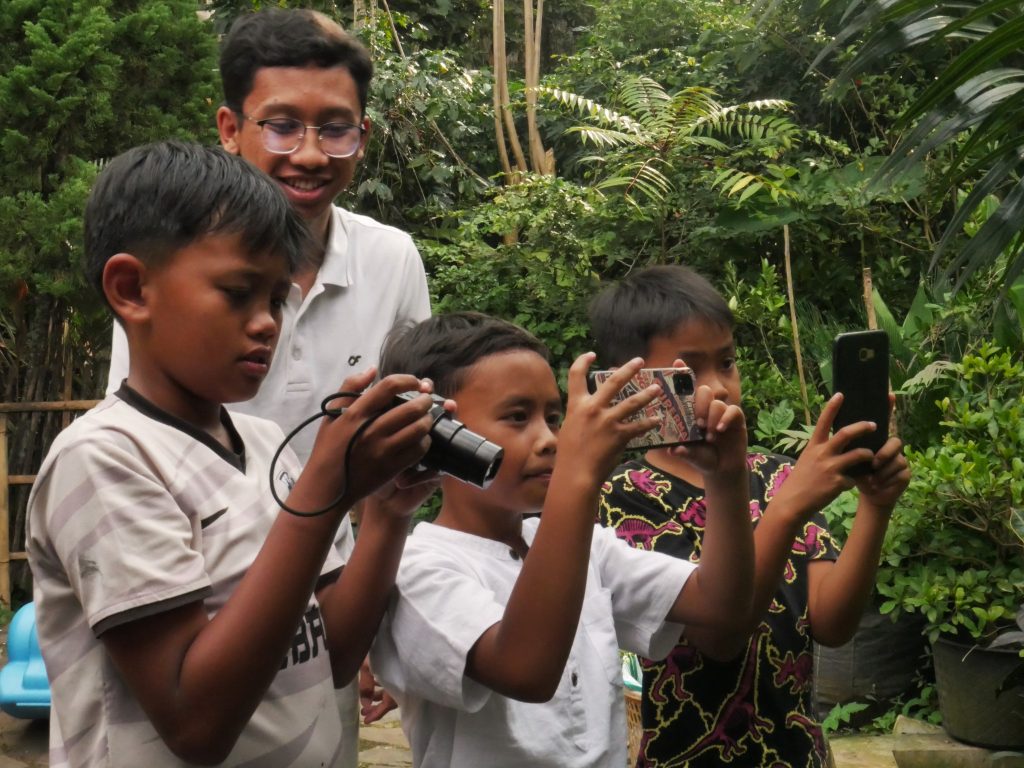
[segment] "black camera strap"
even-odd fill
[[[301,511],[289,506],[278,494],[274,483],[276,463],[284,449],[299,432],[313,422],[324,417],[335,418],[343,414],[345,409],[340,407],[328,407],[331,402],[341,397],[358,398],[360,393],[342,391],[333,393],[322,400],[319,412],[305,419],[289,433],[277,449],[270,463],[270,489],[275,502],[286,512],[299,517],[316,517],[330,512],[341,502],[347,490],[350,466],[350,459],[353,448],[367,428],[383,414],[377,414],[367,419],[357,427],[350,440],[346,449],[343,463],[344,477],[344,485],[335,499],[321,509],[310,511]]]

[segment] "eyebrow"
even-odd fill
[[[528,397],[513,396],[505,400],[498,400],[495,404],[497,408],[522,407],[533,407],[536,403],[535,399]],[[554,399],[547,400],[543,405],[544,409],[553,409],[562,410],[562,403],[560,398]]]
[[[351,109],[344,107],[331,107],[317,113],[316,120],[324,124],[335,122],[343,122],[358,125],[361,117]],[[272,119],[285,117],[298,120],[297,114],[300,110],[297,106],[285,103],[277,103],[261,108],[267,113],[258,119]]]
[[[694,350],[679,350],[678,357],[685,361],[688,359],[702,359],[708,356],[705,353]],[[722,347],[712,352],[710,356],[715,357],[727,354],[735,354],[736,346],[734,343]]]

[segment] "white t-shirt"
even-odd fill
[[[210,617],[219,612],[260,549],[279,510],[269,491],[269,460],[283,437],[274,423],[241,414],[230,417],[243,452],[237,455],[128,390],[123,396],[111,396],[69,426],[56,439],[42,465],[29,501],[28,552],[33,574],[38,636],[52,690],[50,768],[171,768],[186,765],[168,749],[113,665],[99,637],[106,629],[201,599]],[[312,595],[292,646],[272,684],[224,765],[332,766],[341,747],[339,721],[319,605]],[[286,450],[279,460],[275,483],[282,498],[301,469],[296,457]],[[332,549],[322,571],[325,576],[341,568],[341,558]],[[238,652],[245,652],[245,637],[238,637]]]
[[[622,768],[626,762],[626,728],[619,648],[630,650],[649,658],[662,658],[676,645],[683,626],[665,622],[666,615],[695,565],[669,556],[634,549],[617,539],[613,531],[595,526],[581,620],[554,698],[544,703],[526,703],[497,694],[464,674],[469,651],[483,633],[501,619],[523,562],[503,543],[423,522],[406,542],[394,596],[370,655],[375,674],[400,703],[403,727],[412,747],[414,765],[424,768],[514,768]],[[534,517],[523,522],[523,538],[531,544],[539,521]]]

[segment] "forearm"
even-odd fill
[[[754,550],[751,521],[749,515],[749,486],[746,470],[723,476],[716,476],[706,483],[705,496],[708,511],[699,568],[689,579],[668,618],[688,625],[688,637],[694,640],[693,632],[709,633],[738,642],[744,638],[751,616],[754,563]]]
[[[565,666],[576,633],[585,592],[591,544],[598,499],[598,484],[565,474],[560,478],[556,469],[535,538],[505,609],[501,622],[478,641],[471,655],[471,672],[474,678],[500,693],[524,700],[541,701],[550,698]]]
[[[879,509],[862,497],[858,504],[852,529],[840,555],[833,566],[828,568],[809,596],[812,633],[816,641],[827,646],[842,645],[852,637],[867,606],[874,587],[879,560],[891,509]]]
[[[753,534],[754,546],[754,585],[751,616],[748,625],[748,631],[752,632],[760,623],[769,609],[776,594],[795,539],[799,532],[801,515],[784,504],[777,505],[773,502],[766,509]]]
[[[332,539],[337,517],[302,519],[282,513],[271,529],[260,552],[225,604],[212,619],[207,620],[205,607],[199,602],[111,630],[102,637],[113,659],[168,747],[185,760],[206,764],[222,761],[233,747],[278,672],[300,624]]]
[[[345,685],[356,675],[372,643],[387,606],[396,577],[408,529],[408,520],[373,513],[373,498],[366,500],[363,507],[364,512],[355,547],[338,580],[318,592],[331,655],[335,686]]]

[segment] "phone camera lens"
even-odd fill
[[[676,394],[683,396],[692,395],[694,391],[693,380],[689,375],[683,374],[678,374],[674,376],[674,389]]]

